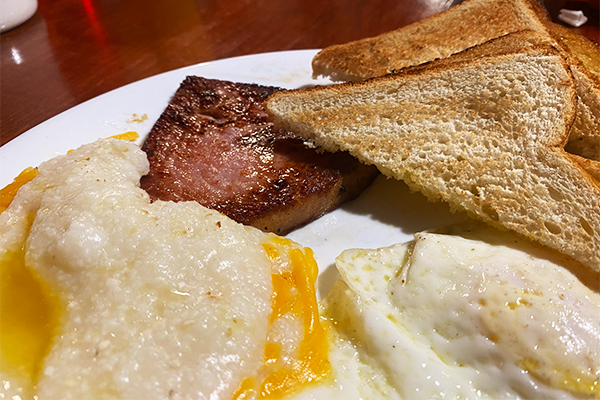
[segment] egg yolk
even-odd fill
[[[33,270],[25,264],[25,249],[6,252],[0,261],[0,327],[0,370],[6,373],[17,377],[34,386],[39,376],[44,358],[50,350],[55,335],[58,329],[61,310],[60,302],[47,283],[40,279]]]
[[[41,280],[37,275],[25,262],[25,248],[24,244],[20,248],[5,253],[0,260],[0,328],[0,371],[19,378],[33,387],[38,379],[44,358],[50,350],[59,324],[61,306],[58,298],[52,291],[48,284]],[[27,168],[16,177],[13,182],[0,190],[0,213],[4,211],[12,202],[18,190],[36,176],[39,171],[35,168]],[[34,218],[30,217],[29,222],[30,227]]]
[[[600,382],[598,379],[594,379],[584,376],[580,376],[572,372],[562,372],[558,380],[556,379],[550,379],[542,373],[539,372],[540,368],[540,364],[537,360],[530,358],[524,358],[518,365],[525,371],[550,386],[566,390],[585,397],[593,394],[595,395],[600,394]],[[560,372],[564,370],[564,366],[554,366],[554,370]]]
[[[270,324],[289,313],[302,318],[303,336],[298,349],[298,356],[291,367],[281,366],[281,346],[277,343],[267,342],[265,346],[264,361],[260,375],[265,377],[261,382],[257,382],[255,378],[246,378],[234,394],[233,400],[241,400],[251,398],[257,393],[259,399],[281,398],[298,392],[307,386],[321,382],[330,376],[331,366],[328,360],[329,350],[326,331],[319,318],[315,287],[318,271],[312,250],[307,247],[304,252],[295,248],[287,250],[292,266],[292,271],[281,274],[272,274],[273,292],[271,303],[272,308]],[[268,256],[273,261],[279,257],[279,250],[271,244],[263,244]],[[276,238],[277,244],[286,246],[291,243],[290,239]]]
[[[18,190],[25,184],[32,180],[36,176],[38,172],[37,168],[28,167],[24,170],[8,185],[0,190],[0,213],[4,211],[12,202]]]
[[[139,134],[137,132],[133,131],[129,131],[127,132],[109,137],[110,138],[120,139],[123,140],[134,141],[138,139],[139,138]]]

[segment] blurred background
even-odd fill
[[[176,0],[39,0],[36,13],[22,24],[0,35],[0,145],[49,118],[84,101],[121,86],[162,72],[202,62],[248,54],[297,49],[314,49],[375,35],[410,24],[461,2],[453,0]],[[560,8],[582,10],[589,19],[586,24],[574,30],[598,42],[598,0],[584,1],[562,1],[546,0],[544,4],[555,21]]]

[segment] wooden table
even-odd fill
[[[0,146],[34,126],[84,101],[121,86],[156,74],[192,64],[241,55],[282,50],[317,48],[379,34],[416,21],[448,8],[461,0],[335,0],[110,0],[39,0],[38,10],[32,18],[19,27],[0,35],[1,65]],[[575,30],[597,41],[599,37],[597,7],[585,2],[567,2],[560,0],[546,0],[551,14],[555,15],[561,6],[590,10],[593,15],[586,25]]]

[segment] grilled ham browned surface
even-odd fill
[[[153,199],[180,201],[194,200],[205,206],[216,210],[241,223],[254,226],[262,230],[284,234],[315,219],[339,206],[343,202],[354,198],[373,181],[377,173],[375,167],[363,165],[346,153],[320,153],[304,144],[303,140],[288,132],[274,129],[268,119],[261,103],[279,88],[237,83],[193,77],[187,77],[151,131],[143,147],[150,161],[150,172],[140,183]]]

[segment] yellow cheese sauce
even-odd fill
[[[302,318],[303,335],[299,345],[297,359],[293,361],[292,367],[283,365],[281,347],[278,343],[266,342],[264,360],[259,376],[264,378],[259,382],[253,377],[246,378],[233,396],[233,400],[241,400],[257,397],[261,399],[278,399],[297,393],[309,386],[324,382],[331,374],[331,366],[329,360],[329,343],[325,328],[321,323],[316,299],[315,284],[319,272],[311,248],[305,248],[305,252],[299,249],[290,248],[288,253],[292,266],[292,271],[272,275],[273,290],[272,301],[271,326],[277,319],[289,314]],[[263,244],[269,258],[275,262],[280,255],[276,245],[288,246],[293,241],[278,237],[273,239],[275,245]]]

